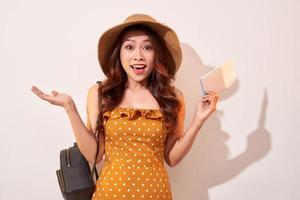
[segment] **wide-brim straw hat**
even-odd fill
[[[108,66],[109,54],[114,46],[117,40],[120,33],[126,28],[132,25],[141,24],[146,26],[155,32],[160,37],[165,41],[166,46],[170,52],[174,61],[175,65],[171,75],[175,75],[180,67],[182,60],[182,52],[179,40],[175,32],[169,27],[163,24],[158,22],[150,16],[145,14],[134,14],[126,18],[122,23],[111,28],[104,32],[101,36],[98,43],[98,59],[103,72],[107,76],[109,75],[111,66]]]

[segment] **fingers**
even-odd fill
[[[217,102],[216,98],[215,98],[211,96],[206,96],[202,98],[202,102],[210,104],[212,102],[216,103]]]
[[[205,92],[208,93],[202,97],[204,98],[209,97],[214,97],[216,100],[217,102],[220,98],[220,96],[216,93],[212,91]]]
[[[213,105],[215,109],[218,99],[219,99],[219,95],[214,95],[217,93],[214,93],[208,92],[208,94],[202,97],[202,101],[204,104]]]
[[[43,92],[35,86],[32,86],[31,91],[35,93],[37,95],[44,100],[50,101],[51,96],[48,95]]]
[[[51,93],[55,96],[57,96],[58,92],[54,90],[52,90]]]
[[[204,96],[202,100],[203,104],[208,104],[214,112],[216,109],[217,99],[213,96],[206,96],[205,98]]]
[[[40,97],[44,95],[44,93],[35,86],[32,86],[31,91],[32,91],[39,96],[40,96]]]

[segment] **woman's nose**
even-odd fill
[[[141,50],[137,49],[136,52],[134,60],[144,60],[144,56]]]

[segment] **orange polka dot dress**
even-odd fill
[[[101,170],[101,172],[96,184],[96,189],[91,200],[109,200],[113,199],[140,200],[150,200],[159,199],[172,200],[172,194],[168,174],[164,166],[164,144],[166,137],[166,132],[164,129],[164,116],[160,110],[152,109],[129,108],[117,107],[111,111],[103,113],[105,133],[105,162]]]

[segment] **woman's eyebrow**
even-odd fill
[[[129,39],[130,38],[127,39],[123,42],[128,41],[136,42],[136,40],[130,39]],[[146,39],[141,42],[150,42],[150,39]]]

